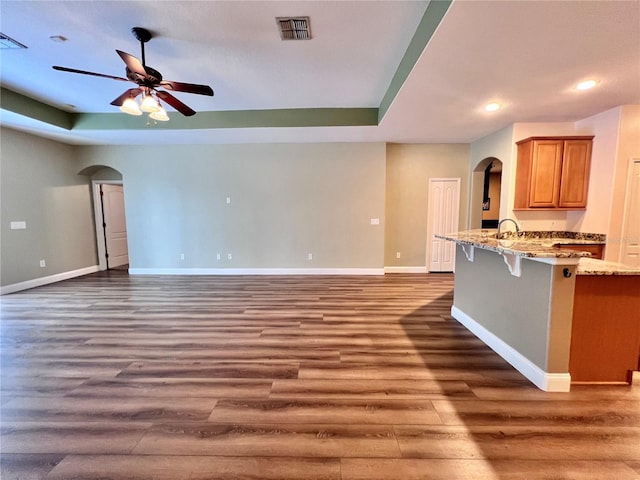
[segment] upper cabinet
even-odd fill
[[[517,142],[518,152],[514,210],[554,209],[577,210],[586,208],[593,136],[581,136],[577,137],[531,137]]]

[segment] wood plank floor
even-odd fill
[[[575,386],[570,393],[545,393],[537,389],[451,317],[453,275],[387,275],[383,277],[228,277],[130,276],[114,270],[1,297],[1,479],[367,479],[618,479],[640,479],[640,388],[628,386]]]

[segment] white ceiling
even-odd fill
[[[140,45],[130,32],[131,26],[144,26],[156,35],[146,46],[146,63],[160,71],[166,79],[212,85],[215,97],[174,94],[197,111],[249,110],[336,107],[378,107],[429,2],[418,1],[106,1],[1,1],[0,6],[0,31],[28,46],[27,50],[1,50],[1,86],[61,109],[80,112],[118,112],[108,103],[133,84],[55,71],[52,64],[124,77],[124,66],[115,49],[140,57]],[[1,124],[73,143],[206,143],[364,141],[436,143],[440,142],[468,143],[514,122],[574,121],[622,104],[640,104],[640,1],[459,1],[454,2],[379,126],[359,127],[269,128],[170,130],[151,127],[141,130],[67,131],[3,110]],[[310,15],[313,40],[296,42],[280,40],[274,17]],[[600,80],[598,87],[586,92],[575,92],[575,83],[589,76]],[[488,101],[499,101],[505,108],[488,115],[482,108]],[[48,37],[62,34],[69,41],[55,44]]]

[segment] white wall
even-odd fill
[[[621,106],[576,122],[576,135],[594,135],[592,150],[590,178],[586,212],[567,212],[568,229],[575,231],[602,233],[608,233],[609,227],[609,216],[612,209],[612,204],[614,193],[614,173],[616,168],[621,114]]]
[[[513,195],[511,181],[513,166],[513,150],[512,146],[513,140],[513,124],[472,143],[470,147],[470,177],[472,182],[469,206],[469,228],[473,229],[480,228],[482,221],[482,199],[484,176],[484,169],[480,172],[473,172],[482,160],[491,157],[496,158],[502,162],[502,173],[500,203],[500,218],[507,218],[513,202]]]
[[[621,247],[622,229],[629,162],[631,158],[640,158],[640,105],[626,105],[613,108],[573,123],[517,123],[478,140],[471,145],[471,172],[486,157],[496,157],[503,162],[501,218],[511,217],[516,219],[524,230],[563,230],[606,234],[608,240],[605,255],[606,260],[618,261]],[[566,136],[571,135],[594,135],[587,210],[581,211],[513,211],[517,156],[517,149],[515,142],[533,136]],[[472,173],[472,187],[469,218],[471,228],[479,228],[479,216],[472,208],[478,202],[481,178],[480,173]]]

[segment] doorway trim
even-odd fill
[[[105,184],[112,185],[118,185],[123,186],[123,180],[92,180],[92,188],[94,208],[94,213],[96,237],[96,242],[98,258],[98,270],[101,271],[107,270],[106,251],[104,232],[104,221],[101,197],[100,192],[100,186]]]
[[[629,160],[627,170],[627,177],[624,202],[622,223],[621,228],[621,240],[618,255],[618,261],[622,263],[630,241],[629,235],[631,210],[632,206],[631,202],[633,191],[633,172],[636,164],[640,162],[640,157],[631,157]]]
[[[460,201],[461,177],[449,177],[445,178],[435,177],[428,178],[428,199],[429,203],[427,207],[427,230],[425,262],[427,272],[432,272],[430,268],[431,261],[430,259],[432,244],[431,238],[433,233],[432,222],[432,215],[431,194],[433,184],[437,182],[450,182],[455,183],[457,194],[454,207],[455,224],[456,232],[459,230],[460,206]],[[455,271],[455,246],[452,242],[453,248],[453,271]],[[454,233],[452,232],[444,232],[447,233]],[[436,273],[439,271],[432,271]]]

